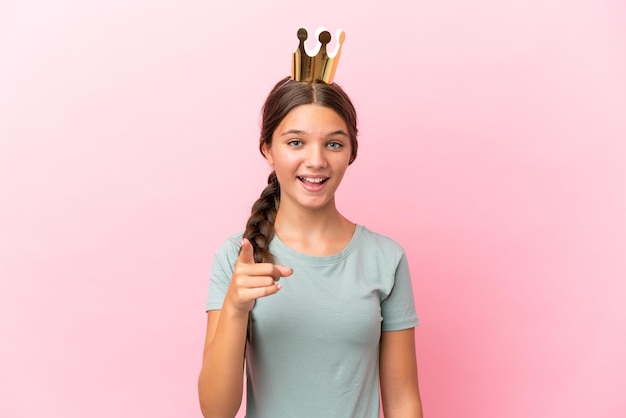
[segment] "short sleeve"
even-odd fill
[[[391,291],[387,297],[381,302],[382,319],[382,331],[395,331],[414,327],[418,325],[419,321],[416,312],[410,272],[406,254],[402,250],[402,254],[396,268],[394,278],[394,283]]]
[[[208,296],[206,304],[206,311],[213,310],[221,310],[225,296],[229,287],[236,260],[238,256],[242,234],[240,233],[229,238],[225,241],[215,254],[211,268],[210,273]]]

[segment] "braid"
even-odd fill
[[[280,186],[275,171],[272,171],[268,178],[268,185],[263,191],[257,201],[253,204],[243,237],[247,238],[253,246],[254,258],[256,262],[261,262],[274,263],[274,257],[269,251],[269,245],[274,236],[274,225],[280,200]]]

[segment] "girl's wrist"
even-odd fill
[[[236,307],[229,303],[227,298],[224,302],[222,309],[221,316],[224,317],[224,316],[230,320],[235,321],[242,321],[247,323],[248,317],[250,312],[247,310],[243,310]]]

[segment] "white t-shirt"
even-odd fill
[[[418,325],[408,264],[404,251],[395,241],[357,224],[352,240],[341,252],[330,256],[311,256],[294,251],[274,236],[269,249],[278,263],[294,269],[293,275],[280,280],[283,287],[277,294],[258,299],[252,311],[252,338],[246,349],[247,391],[247,418],[316,418],[379,417],[379,344],[381,332],[411,328]],[[211,272],[206,310],[221,310],[239,251],[242,233],[228,238],[216,254]]]

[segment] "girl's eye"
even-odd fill
[[[327,146],[332,149],[339,149],[344,146],[341,143],[332,141],[334,142],[332,142],[328,143]]]
[[[289,145],[293,147],[299,147],[303,145],[303,142],[299,140],[292,140],[288,142],[288,146]]]

